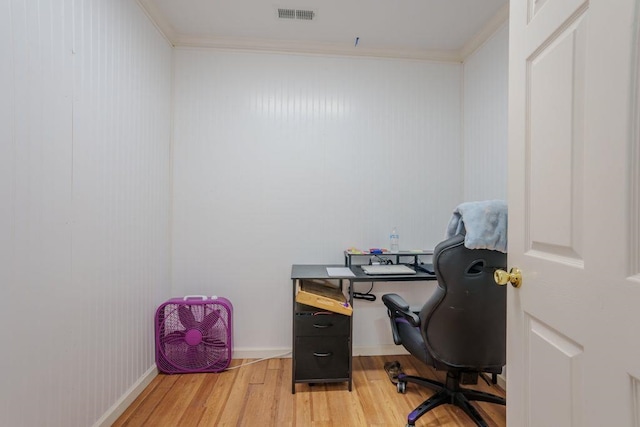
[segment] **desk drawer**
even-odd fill
[[[349,378],[349,352],[348,337],[328,337],[320,339],[316,337],[297,337],[295,341],[296,348],[295,375],[295,380],[313,380],[332,379]]]
[[[295,320],[296,336],[348,336],[350,332],[350,317],[338,314],[318,314],[314,315],[296,315]]]

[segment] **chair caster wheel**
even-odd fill
[[[397,392],[402,394],[406,393],[406,382],[398,382],[396,386],[397,386]],[[411,427],[410,425],[409,427]]]

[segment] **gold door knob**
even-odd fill
[[[503,270],[499,269],[494,272],[494,279],[497,284],[502,286],[508,284],[506,283],[511,283],[513,287],[518,288],[522,285],[522,276],[521,271],[517,268],[512,268],[509,273]]]

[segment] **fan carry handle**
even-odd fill
[[[203,300],[203,301],[207,300],[208,297],[204,295],[187,295],[183,297],[183,300],[186,301],[189,299],[195,298],[199,298]],[[217,295],[213,295],[209,298],[213,300],[219,299]]]
[[[198,298],[203,300],[203,301],[207,300],[208,297],[204,295],[187,295],[183,297],[183,300],[186,301],[189,299],[191,299]]]

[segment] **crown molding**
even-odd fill
[[[400,49],[384,49],[355,47],[351,45],[332,43],[326,43],[261,39],[225,38],[221,38],[206,36],[190,36],[178,34],[173,41],[174,47],[205,48],[227,50],[298,54],[363,57],[371,57],[391,59],[403,59],[426,60],[441,62],[453,62],[460,63],[462,59],[457,51],[436,50]]]
[[[483,45],[501,28],[504,23],[508,21],[509,15],[509,2],[502,7],[498,11],[468,43],[467,42],[459,52],[459,57],[463,61],[471,55]]]

